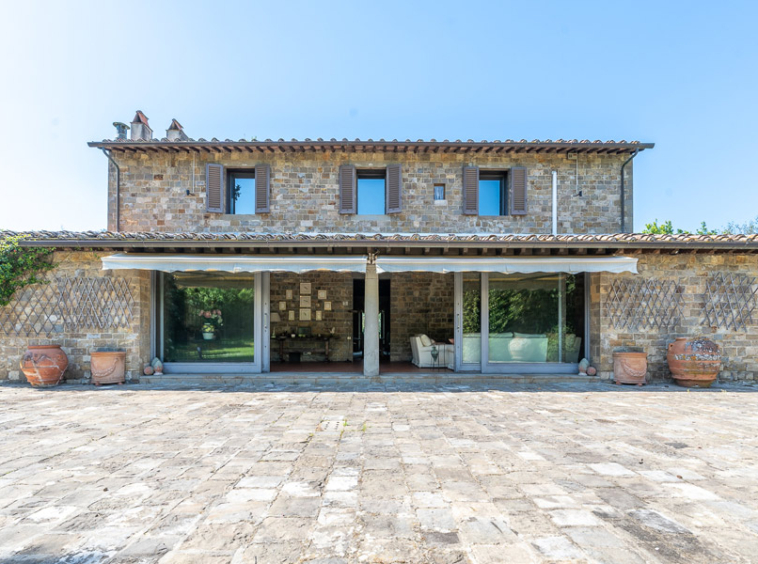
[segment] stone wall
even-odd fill
[[[445,342],[454,336],[454,274],[414,273],[398,273],[391,275],[391,361],[411,361],[412,355],[409,337],[421,333],[425,333],[435,340]]]
[[[323,153],[293,153],[262,155],[235,152],[205,155],[144,153],[136,157],[113,151],[121,169],[120,229],[124,231],[203,232],[246,232],[477,233],[550,233],[552,229],[552,170],[558,170],[559,192],[559,233],[611,233],[620,231],[620,167],[626,157],[622,155],[579,155],[577,160],[568,160],[565,156],[528,154],[495,156],[447,154]],[[528,213],[524,216],[483,217],[462,215],[462,170],[468,164],[491,169],[505,169],[515,166],[526,166],[528,171]],[[223,164],[228,169],[248,168],[265,163],[271,166],[271,213],[256,215],[229,215],[205,212],[205,166],[207,162]],[[345,215],[338,213],[338,181],[340,164],[353,164],[360,168],[380,168],[399,161],[403,166],[403,213],[371,216]],[[109,167],[109,230],[116,230],[115,168]],[[627,166],[626,200],[627,230],[632,228],[632,163]],[[446,201],[434,202],[433,187],[438,183],[445,184]]]
[[[601,377],[613,378],[613,351],[621,347],[642,347],[648,355],[649,377],[656,381],[671,378],[666,359],[667,345],[679,337],[705,336],[720,345],[722,353],[722,370],[719,376],[719,381],[754,381],[758,375],[758,310],[753,313],[753,323],[743,328],[729,329],[722,325],[709,325],[705,313],[708,302],[707,285],[713,274],[744,274],[754,277],[758,276],[758,258],[754,255],[724,254],[645,254],[639,255],[638,274],[611,275],[606,273],[593,275],[591,282],[591,330],[594,342],[592,347],[593,363],[598,366]],[[647,328],[632,331],[615,327],[608,310],[614,279],[646,279],[673,281],[678,285],[681,293],[681,321],[675,326],[663,329]],[[641,308],[644,302],[635,300],[629,307]]]
[[[57,252],[52,256],[57,268],[46,274],[50,284],[32,286],[20,291],[10,305],[0,309],[0,380],[26,380],[19,368],[20,360],[28,345],[59,344],[68,356],[69,366],[65,375],[66,379],[90,378],[90,352],[100,349],[113,348],[126,351],[126,380],[138,380],[143,366],[150,356],[150,278],[148,273],[136,271],[102,271],[100,259],[105,253],[83,252]],[[73,321],[86,319],[86,304],[74,295],[93,296],[92,292],[99,292],[98,313],[102,314],[112,302],[104,284],[98,291],[95,282],[107,278],[117,281],[116,292],[128,298],[131,310],[125,326],[111,326],[105,316],[93,324],[84,323],[75,329]],[[62,305],[60,299],[62,286],[60,280],[67,280],[70,284],[83,281],[89,289],[72,290],[72,285],[62,292],[65,297]],[[41,330],[38,335],[34,327]]]
[[[330,360],[335,362],[344,361],[352,361],[352,320],[353,298],[353,276],[349,273],[325,272],[313,272],[301,274],[283,273],[273,272],[270,276],[270,311],[278,313],[282,321],[271,324],[271,363],[280,361],[279,341],[274,337],[282,333],[290,334],[298,332],[298,328],[309,328],[312,335],[327,335],[334,328],[334,337],[330,341]],[[296,350],[304,352],[302,361],[324,361],[324,342],[305,339],[297,342],[285,341],[285,360],[287,356],[287,351]],[[311,283],[311,304],[310,309],[311,321],[300,320],[300,283]],[[326,299],[319,299],[319,290],[326,291]],[[330,311],[325,308],[326,301],[331,307]],[[294,320],[289,319],[290,312],[294,313]],[[291,291],[291,298],[287,299],[287,291]],[[280,303],[284,303],[285,309],[280,309]],[[322,319],[317,319],[319,311]]]

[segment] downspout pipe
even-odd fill
[[[625,225],[626,227],[625,216],[625,183],[624,170],[628,163],[632,161],[636,157],[640,150],[635,150],[629,158],[622,164],[621,169],[621,182],[620,189],[621,207],[620,205],[621,213],[621,226],[620,233],[626,233]]]
[[[557,192],[558,186],[557,175],[557,171],[553,170],[552,173],[552,234],[557,236],[558,232],[558,201]]]
[[[103,153],[114,166],[116,169],[116,202],[115,225],[115,231],[120,233],[120,168],[114,159],[113,159],[109,150],[102,148]]]

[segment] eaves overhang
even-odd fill
[[[553,235],[479,234],[414,234],[274,233],[229,233],[85,232],[51,231],[18,232],[0,231],[0,239],[11,236],[21,236],[21,246],[51,247],[63,250],[119,250],[131,252],[214,252],[254,254],[276,252],[309,253],[331,253],[376,252],[384,254],[453,255],[508,255],[549,254],[554,255],[640,253],[758,253],[758,235],[661,235],[639,234]]]
[[[441,141],[433,140],[362,140],[333,139],[277,140],[267,139],[263,141],[251,140],[185,140],[152,139],[148,140],[106,140],[87,143],[90,147],[127,153],[160,152],[168,153],[187,152],[200,154],[207,153],[240,152],[253,154],[335,152],[430,153],[470,154],[474,155],[527,154],[608,154],[612,155],[629,154],[654,148],[654,143],[643,143],[638,141],[542,140],[507,140],[503,141],[445,140]]]

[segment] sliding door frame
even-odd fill
[[[480,330],[481,340],[481,363],[462,363],[463,342],[463,273],[455,273],[455,285],[454,289],[455,299],[455,371],[460,372],[479,372],[487,374],[576,374],[578,370],[578,363],[547,362],[543,363],[502,362],[498,363],[489,362],[489,273],[480,272],[481,282]],[[581,273],[584,278],[584,341],[581,349],[585,357],[590,349],[588,340],[590,335],[589,324],[590,320],[589,309],[589,276],[585,273]],[[559,316],[565,315],[564,305],[559,305]]]
[[[207,362],[164,362],[164,374],[252,374],[270,371],[270,272],[256,272],[254,276],[254,342],[255,350],[253,362],[233,363]],[[155,322],[151,330],[151,349],[154,355],[163,360],[165,356],[164,313],[165,309],[163,289],[165,274],[161,272],[153,273],[152,295],[153,317]]]

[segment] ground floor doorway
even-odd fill
[[[267,328],[264,322],[266,304],[263,297],[267,292],[263,274],[214,272],[157,273],[155,284],[156,325],[155,336],[156,354],[163,360],[165,372],[261,372],[264,361],[264,332]]]
[[[380,362],[389,362],[391,353],[392,317],[392,294],[391,281],[387,279],[379,279],[379,318]],[[365,339],[365,279],[356,277],[353,281],[353,356],[356,361],[363,358]]]
[[[156,273],[154,299],[157,320],[154,332],[155,349],[169,373],[193,372],[248,373],[275,371],[361,373],[366,347],[366,282],[363,273],[314,271],[302,273],[280,272],[243,273],[221,272],[182,272]],[[585,274],[465,272],[455,273],[417,272],[383,273],[378,281],[378,342],[380,373],[424,370],[493,373],[575,373],[579,359],[588,355],[588,287]]]

